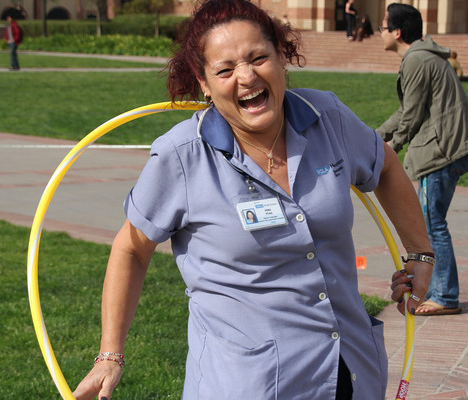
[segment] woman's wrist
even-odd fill
[[[420,253],[408,253],[406,259],[403,256],[402,259],[405,264],[410,261],[416,261],[425,262],[430,264],[433,266],[435,265],[436,261],[435,257],[433,252],[422,252]]]
[[[109,361],[116,362],[122,369],[125,364],[124,355],[123,353],[109,352],[101,352],[95,357],[94,361],[94,365],[104,361]]]

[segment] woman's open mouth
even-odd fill
[[[247,110],[254,110],[259,108],[263,106],[267,102],[269,95],[268,91],[266,89],[262,88],[239,99],[239,105],[243,108]]]

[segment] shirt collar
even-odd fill
[[[221,115],[216,108],[212,106],[202,112],[198,125],[198,134],[206,142],[213,147],[217,149],[232,155],[234,152],[234,138],[231,128],[225,119]],[[286,90],[285,95],[284,106],[286,118],[296,132],[300,133],[318,120],[320,114],[311,103],[294,91]]]

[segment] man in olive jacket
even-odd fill
[[[409,143],[404,161],[404,166],[410,178],[419,180],[419,198],[425,214],[428,231],[437,262],[433,274],[426,300],[416,311],[416,315],[434,315],[460,313],[458,301],[459,291],[457,268],[450,234],[447,227],[446,215],[459,178],[468,171],[468,98],[454,70],[446,59],[450,56],[450,49],[438,46],[429,36],[422,40],[422,20],[420,12],[413,7],[405,4],[393,3],[388,6],[386,15],[380,28],[385,50],[394,51],[402,57],[397,84],[400,107],[377,131],[396,152],[400,151],[405,144]]]

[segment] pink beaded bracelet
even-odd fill
[[[97,357],[95,357],[94,361],[94,365],[102,361],[112,361],[118,363],[119,365],[122,369],[125,364],[124,355],[120,353],[106,352],[104,353],[99,353]],[[111,356],[115,356],[119,357],[118,359]]]

